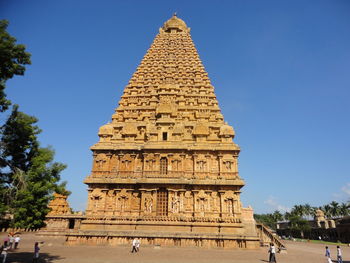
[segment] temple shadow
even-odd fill
[[[259,261],[266,262],[270,262],[267,260],[262,259]]]
[[[31,263],[33,260],[33,253],[27,252],[14,252],[8,254],[6,262],[8,263],[15,262]],[[58,260],[64,259],[65,258],[57,255],[52,255],[48,253],[40,253],[40,257],[39,258],[38,263],[52,263],[57,261]]]

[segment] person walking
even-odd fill
[[[327,258],[328,263],[332,263],[330,252],[329,248],[328,247],[327,245],[325,248],[326,249],[325,254],[325,255]]]
[[[14,243],[14,236],[12,235],[10,235],[9,240],[9,249],[12,250]]]
[[[132,249],[131,253],[137,252],[137,238],[134,238],[132,242]]]
[[[139,251],[140,245],[140,241],[137,237],[136,244],[136,249],[138,253]]]
[[[14,243],[15,241],[14,245],[14,249],[17,249],[20,241],[20,236],[18,235],[16,235],[14,239]]]
[[[276,263],[276,249],[273,243],[270,243],[269,254],[269,262],[274,262]]]
[[[343,263],[342,258],[342,252],[340,246],[337,246],[337,263]]]
[[[7,246],[8,242],[9,244],[10,238],[9,240],[9,235],[5,236],[5,237],[3,241],[4,243],[3,242],[4,246]]]
[[[2,249],[1,255],[3,258],[2,263],[5,263],[6,261],[7,256],[9,248],[9,245],[8,247],[7,243],[6,241]]]
[[[39,242],[35,242],[34,246],[34,250],[33,263],[37,263],[39,259],[39,255],[40,249]]]

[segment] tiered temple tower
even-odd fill
[[[259,244],[251,208],[243,208],[240,199],[240,190],[245,185],[238,172],[238,156],[241,148],[233,142],[235,133],[232,127],[225,123],[210,81],[191,38],[190,31],[185,22],[174,15],[163,25],[127,86],[112,117],[112,121],[99,129],[99,142],[91,147],[93,154],[93,165],[91,174],[84,181],[88,186],[88,202],[85,219],[81,223],[80,230],[67,236],[69,244],[84,243],[99,243],[120,244],[127,243],[136,236],[142,239],[142,244],[156,244],[185,246],[190,245],[210,247],[231,247],[254,248]]]

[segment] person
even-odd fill
[[[6,247],[7,245],[8,244],[10,239],[9,240],[9,235],[7,235],[6,237],[5,235],[4,242],[4,247],[6,243]]]
[[[136,244],[136,249],[138,253],[139,251],[140,245],[140,241],[137,237]]]
[[[137,238],[134,238],[132,242],[132,249],[131,253],[137,252]]]
[[[9,249],[11,249],[11,251],[14,244],[14,237],[15,236],[11,235],[9,237]]]
[[[1,255],[3,258],[3,259],[2,263],[5,263],[6,261],[7,256],[8,252],[7,252],[9,248],[9,245],[8,247],[7,243],[6,241],[2,249]]]
[[[39,259],[39,256],[40,246],[39,242],[35,242],[34,247],[34,252],[33,263],[37,263]],[[42,241],[41,244],[43,243]]]
[[[274,262],[276,263],[276,258],[275,253],[276,255],[276,250],[274,244],[272,243],[270,243],[269,254],[269,262]]]
[[[329,263],[332,263],[330,252],[329,248],[328,247],[327,245],[325,248],[326,249],[325,256],[326,256]]]
[[[342,258],[342,252],[340,246],[337,246],[337,263],[343,263]]]
[[[18,235],[16,235],[14,239],[14,243],[15,241],[14,245],[14,249],[17,249],[20,241],[20,236]]]

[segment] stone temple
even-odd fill
[[[88,201],[85,215],[74,217],[79,221],[70,232],[66,232],[67,244],[108,244],[112,245],[129,244],[134,237],[140,238],[143,245],[191,246],[235,248],[257,248],[260,244],[261,236],[253,218],[253,209],[241,207],[240,194],[245,182],[239,177],[238,166],[239,146],[232,141],[235,135],[234,128],[226,123],[218,105],[214,90],[190,35],[190,28],[174,14],[160,29],[151,46],[125,88],[111,121],[98,130],[99,142],[92,146],[93,158],[92,172],[83,182],[88,185]]]

